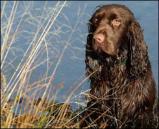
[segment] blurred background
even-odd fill
[[[132,10],[144,31],[145,40],[149,49],[149,56],[152,66],[153,74],[158,88],[158,1],[146,1],[142,2],[136,1],[64,1],[17,1],[2,1],[1,6],[1,73],[6,77],[6,86],[2,86],[3,92],[11,98],[22,92],[20,91],[26,92],[26,95],[31,96],[33,95],[38,98],[44,95],[48,98],[54,97],[58,102],[64,102],[71,95],[70,103],[78,102],[82,104],[82,94],[89,90],[89,82],[85,76],[85,49],[87,33],[87,25],[88,21],[98,5],[116,3],[125,5]]]

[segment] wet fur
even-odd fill
[[[153,119],[153,107],[155,99],[155,84],[152,73],[149,59],[148,54],[148,49],[145,43],[144,39],[143,32],[140,25],[135,18],[132,12],[126,7],[122,5],[105,5],[99,8],[93,15],[90,20],[89,27],[89,33],[87,38],[86,53],[86,61],[85,59],[86,67],[86,75],[88,76],[92,74],[89,78],[91,87],[90,94],[90,100],[87,105],[87,110],[83,114],[83,119],[80,125],[81,127],[104,128],[126,128],[130,129],[137,128],[154,128],[150,121]],[[93,41],[93,35],[98,28],[99,30],[98,25],[94,25],[93,20],[96,13],[104,10],[106,8],[110,8],[117,9],[126,10],[126,14],[130,19],[124,26],[122,33],[116,38],[119,38],[117,44],[114,44],[119,50],[116,56],[112,56],[104,52],[98,52],[94,50]],[[100,20],[104,19],[102,16]],[[146,120],[146,123],[143,121]]]

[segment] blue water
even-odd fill
[[[71,1],[66,3],[67,5],[62,11],[51,28],[45,40],[47,41],[48,47],[49,62],[50,66],[48,72],[49,76],[53,72],[60,55],[65,45],[68,44],[68,46],[65,50],[64,55],[57,69],[56,73],[54,77],[54,81],[52,81],[52,85],[49,90],[51,96],[55,94],[55,90],[57,93],[57,100],[64,101],[71,92],[74,89],[78,86],[85,77],[85,65],[84,61],[85,57],[85,49],[87,33],[87,24],[89,19],[96,8],[99,5],[114,3],[123,4],[129,7],[134,13],[137,19],[141,25],[144,30],[144,37],[149,49],[149,55],[152,66],[153,74],[158,88],[158,6],[157,2],[153,1],[146,1],[142,2],[136,1],[77,1]],[[24,13],[24,9],[28,7],[28,11],[23,18],[23,20],[20,28],[21,30],[20,35],[17,37],[13,46],[16,48],[21,48],[23,52],[19,51],[16,49],[11,52],[6,60],[11,62],[16,55],[16,59],[12,62],[17,66],[19,62],[27,48],[29,44],[32,40],[34,36],[33,32],[35,32],[38,28],[38,21],[42,21],[45,26],[48,21],[44,19],[51,14],[50,10],[54,7],[57,1],[51,1],[47,2],[41,1],[28,2],[19,2],[13,27],[13,31],[18,24],[20,19]],[[46,63],[34,70],[30,78],[30,83],[43,77],[46,71]],[[81,97],[80,93],[85,90],[89,89],[89,81],[84,81],[74,93],[72,100],[73,101]],[[13,2],[8,2],[5,11],[5,17],[2,17],[2,26],[6,20],[10,13],[11,9],[13,5]],[[9,81],[16,68],[8,67],[1,70],[7,75]],[[46,59],[46,52],[42,53],[40,52],[38,57],[37,62]],[[56,31],[59,29],[58,35],[51,33]],[[43,92],[43,90],[40,90],[38,95],[40,96]],[[58,84],[64,85],[60,89]],[[31,18],[32,17],[37,18],[37,21]],[[42,50],[46,47],[43,46]],[[3,7],[3,1],[2,4]],[[2,38],[3,41],[3,35]]]

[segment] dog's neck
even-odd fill
[[[102,65],[103,64],[107,67],[112,67],[117,65],[121,66],[119,65],[126,65],[128,58],[127,51],[125,50],[121,51],[116,55],[114,56],[111,56],[107,54],[100,54],[99,57],[99,63],[100,61]]]
[[[98,77],[101,78],[105,80],[109,80],[107,81],[113,83],[115,81],[115,77],[116,79],[119,78],[117,79],[124,77],[122,76],[127,76],[127,72],[126,70],[128,58],[126,49],[125,51],[123,51],[119,52],[117,56],[111,56],[106,54],[104,55],[105,54],[100,54],[99,57],[98,62],[101,66],[101,68],[99,72],[100,76]]]
[[[110,66],[118,65],[118,66],[122,65],[126,65],[127,61],[127,60],[126,56],[125,58],[119,58],[121,57],[117,58],[107,57],[109,58],[105,58],[105,65]]]

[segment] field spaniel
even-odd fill
[[[151,121],[153,120],[153,107],[155,99],[156,93],[155,86],[155,82],[152,74],[151,67],[148,55],[148,49],[146,45],[144,40],[143,31],[140,25],[135,18],[133,13],[125,6],[116,4],[112,4],[110,5],[105,5],[98,8],[91,18],[89,22],[89,33],[87,38],[86,53],[86,73],[90,80],[91,87],[89,101],[87,105],[86,111],[83,113],[81,122],[80,127],[97,128],[120,129],[124,129],[155,128]]]

